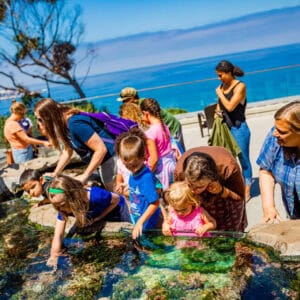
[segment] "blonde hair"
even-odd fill
[[[183,181],[179,182],[176,182],[171,184],[168,189],[164,192],[164,197],[165,201],[175,209],[181,209],[187,206],[187,205],[191,205],[194,207],[198,207],[200,204],[199,198],[194,195],[187,182]]]
[[[12,104],[10,107],[10,112],[18,115],[24,115],[26,111],[26,107],[23,103],[19,102],[18,103],[15,99],[14,101],[13,99]]]
[[[131,120],[136,122],[141,128],[145,129],[148,127],[142,119],[142,112],[139,105],[135,103],[131,102],[126,102],[121,105],[119,111],[119,115],[123,118]]]
[[[293,101],[282,107],[276,112],[274,116],[275,120],[280,120],[284,119],[290,126],[293,131],[298,134],[300,134],[300,101]]]

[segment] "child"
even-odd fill
[[[60,175],[52,179],[47,190],[48,198],[58,212],[58,215],[55,227],[54,236],[52,242],[50,257],[47,263],[48,266],[56,267],[57,265],[58,258],[61,252],[63,237],[68,216],[75,216],[77,227],[85,227],[101,220],[110,221],[117,221],[130,222],[129,213],[123,197],[116,194],[95,186],[87,188],[79,181],[68,176]]]
[[[44,196],[44,199],[38,203],[38,207],[39,206],[51,203],[50,202],[47,197],[46,191],[48,186],[50,182],[50,178],[46,176],[41,176],[40,172],[38,170],[28,169],[21,174],[19,181],[19,184],[22,189],[27,192],[30,196],[37,197]]]
[[[154,170],[155,175],[161,183],[164,191],[168,188],[170,183],[173,182],[173,174],[175,169],[176,161],[175,155],[172,149],[171,144],[171,137],[169,129],[163,122],[162,119],[160,106],[156,100],[151,98],[147,98],[143,100],[140,106],[143,114],[143,119],[145,123],[149,125],[149,129],[145,131],[147,138],[154,141],[157,149],[158,159],[156,166],[153,165],[151,154],[148,163],[152,170]]]
[[[172,183],[169,188],[164,194],[165,201],[170,205],[170,209],[168,219],[163,223],[169,223],[166,225],[170,227],[169,234],[175,236],[210,236],[207,231],[212,230],[216,228],[216,222],[214,218],[209,215],[207,211],[199,205],[199,201],[194,195],[186,182],[185,181]]]
[[[156,188],[156,179],[154,175],[145,164],[146,150],[145,140],[140,136],[129,131],[130,132],[123,134],[120,138],[119,147],[119,157],[125,166],[131,173],[129,179],[129,190],[130,212],[131,219],[134,226],[132,234],[133,239],[138,238],[142,233],[143,229],[152,229],[160,225],[159,222],[160,218],[159,197]]]
[[[33,149],[32,145],[41,145],[45,147],[49,147],[52,145],[48,141],[44,141],[40,140],[30,137],[19,123],[24,117],[26,112],[26,108],[24,104],[16,101],[12,103],[10,108],[11,114],[5,122],[4,129],[4,136],[11,146],[13,157],[15,163],[23,163],[29,160],[33,159]]]

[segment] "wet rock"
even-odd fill
[[[57,216],[57,212],[50,203],[49,205],[45,205],[37,207],[32,207],[30,211],[29,217],[28,217],[31,222],[37,223],[43,226],[54,227],[56,222]],[[83,228],[79,230],[79,233],[89,233],[97,231],[107,232],[111,233],[115,233],[119,232],[124,229],[131,230],[133,226],[129,223],[125,222],[98,222],[95,224],[93,224],[87,227],[86,230]],[[66,233],[70,233],[70,230],[74,230],[75,218],[73,217],[69,217],[66,227]]]
[[[20,176],[25,169],[33,169],[38,170],[41,172],[51,171],[55,168],[60,157],[60,153],[53,150],[49,156],[45,157],[39,157],[24,163],[20,164],[13,164],[5,167],[1,169],[0,174],[0,202],[12,199],[17,190]],[[81,161],[78,156],[74,154],[70,162],[71,163],[77,163]]]
[[[300,256],[300,220],[290,220],[288,221],[284,221],[277,224],[260,224],[251,229],[248,234],[248,238],[256,242],[273,247],[274,249],[279,251],[282,256]]]

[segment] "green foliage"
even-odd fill
[[[71,105],[76,108],[83,111],[90,112],[98,112],[97,108],[95,106],[92,102],[84,101],[79,101],[81,102],[72,103]]]
[[[179,108],[166,108],[165,110],[174,115],[178,114],[187,113],[187,110]]]

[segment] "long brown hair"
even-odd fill
[[[145,98],[142,102],[140,106],[142,111],[146,111],[150,113],[150,115],[154,116],[155,118],[159,119],[160,123],[166,138],[170,138],[165,128],[165,125],[162,118],[160,105],[159,104],[155,99],[151,98]]]
[[[79,181],[71,177],[64,175],[59,175],[52,180],[48,187],[48,188],[56,188],[60,189],[64,191],[64,202],[65,202],[64,206],[69,208],[72,212],[76,219],[76,223],[80,228],[90,223],[86,215],[89,208],[89,201],[87,196],[87,192],[85,189],[83,184]],[[56,206],[54,203],[53,205],[62,215],[65,220],[68,218],[66,214],[63,210],[59,210],[61,206]]]
[[[67,126],[67,122],[65,120],[65,114],[76,114],[80,112],[79,110],[70,106],[59,103],[50,98],[44,98],[37,102],[34,108],[34,112],[39,114],[39,115],[42,120],[43,125],[48,138],[50,139],[52,144],[56,149],[60,149],[59,144],[59,139],[63,143],[65,147],[71,148],[71,140],[69,136],[69,130]]]

